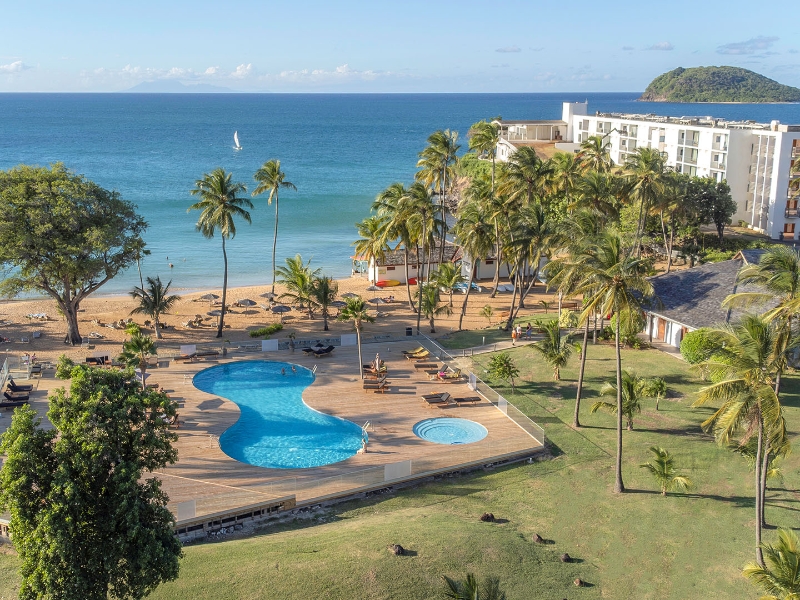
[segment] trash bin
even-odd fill
[[[413,335],[413,331],[412,327],[406,327],[405,332],[406,332],[406,336],[411,336]]]

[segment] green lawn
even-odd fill
[[[505,324],[505,320],[499,323],[497,317],[492,318],[493,325],[482,329],[460,331],[440,338],[436,341],[447,349],[461,349],[493,344],[500,341],[511,341],[510,331],[504,331],[498,327]],[[545,322],[557,318],[556,311],[552,310],[549,314],[540,313],[518,316],[514,321],[515,327],[518,323],[524,332],[528,323],[532,324],[535,334],[536,330],[535,321]]]
[[[690,409],[691,395],[700,385],[683,362],[653,350],[624,352],[624,363],[646,376],[664,376],[673,392],[657,414],[651,402],[636,420],[634,432],[624,432],[626,494],[613,495],[614,417],[606,414],[589,415],[588,409],[602,382],[613,377],[613,346],[590,346],[587,362],[587,395],[581,431],[570,429],[578,357],[562,372],[563,382],[554,384],[550,371],[530,349],[518,348],[511,351],[523,374],[517,395],[503,389],[505,395],[545,428],[554,458],[443,480],[392,495],[342,504],[315,518],[267,529],[255,537],[187,547],[180,580],[157,589],[152,598],[186,599],[283,598],[410,599],[440,597],[441,575],[460,576],[468,571],[500,578],[510,600],[579,598],[704,599],[758,598],[758,591],[741,577],[741,567],[753,557],[753,483],[744,460],[718,447],[698,426],[711,409]],[[646,462],[650,445],[662,445],[677,457],[679,465],[698,485],[692,494],[661,497],[639,463]],[[794,453],[784,465],[786,490],[769,490],[767,520],[772,524],[796,527],[800,460]],[[784,378],[787,421],[793,435],[800,425],[800,382],[795,376]],[[0,554],[0,598],[13,598],[17,578],[10,576],[17,563],[13,556]],[[412,551],[412,556],[394,557],[385,549],[388,543],[399,543]],[[477,517],[488,510],[503,521],[495,524],[480,523]],[[539,546],[530,540],[535,532],[554,543]],[[579,591],[571,583],[578,576],[592,585]],[[561,564],[559,555],[567,551],[578,562]],[[477,370],[480,375],[490,356],[482,355]],[[765,539],[772,540],[774,531],[766,530]]]

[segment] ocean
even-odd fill
[[[136,204],[150,226],[144,238],[152,254],[143,261],[143,274],[173,281],[174,290],[216,289],[222,285],[222,261],[219,238],[207,240],[194,229],[198,213],[186,213],[194,198],[189,193],[195,181],[216,167],[223,167],[252,191],[254,171],[268,159],[279,158],[287,177],[298,191],[281,191],[277,262],[298,254],[333,277],[349,276],[356,222],[367,216],[374,196],[393,182],[412,182],[418,153],[425,147],[427,135],[438,129],[458,130],[463,152],[467,147],[466,133],[471,124],[483,118],[530,119],[560,119],[562,101],[589,101],[589,110],[686,115],[711,115],[723,118],[800,123],[800,104],[749,105],[745,104],[694,105],[634,102],[638,93],[560,93],[552,94],[390,94],[382,95],[276,94],[0,94],[0,170],[23,164],[45,165],[58,161]],[[271,251],[275,206],[267,206],[265,198],[254,198],[253,225],[238,222],[236,236],[229,244],[229,286],[271,283]],[[139,281],[135,267],[103,286],[101,294],[123,294]],[[237,131],[243,150],[233,150],[233,131]]]

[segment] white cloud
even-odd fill
[[[253,69],[252,64],[248,63],[247,65],[243,64],[238,65],[234,71],[229,75],[232,77],[238,79],[242,79],[248,77],[252,73]]]
[[[663,41],[652,45],[646,48],[646,50],[653,51],[671,51],[674,49],[674,45],[667,41]]]
[[[283,82],[304,83],[334,83],[357,80],[370,81],[377,79],[378,77],[394,75],[393,73],[386,71],[377,71],[369,70],[361,71],[350,67],[349,64],[343,64],[330,71],[323,69],[286,70],[281,72],[276,76],[266,75],[261,78],[267,81],[276,80]]]
[[[215,75],[219,72],[220,68],[221,67],[215,66],[211,66],[206,69],[203,74],[211,76]]]
[[[20,60],[4,65],[0,65],[0,73],[19,73],[33,67],[26,65]]]
[[[764,36],[760,36],[741,42],[730,43],[719,46],[716,51],[720,54],[735,55],[745,55],[754,54],[758,51],[769,49],[780,38],[773,36],[766,37]]]
[[[632,51],[636,49],[632,46],[623,46],[622,49],[624,51]]]
[[[496,49],[495,52],[502,53],[517,53],[521,52],[521,50],[518,46],[514,45],[510,46],[509,46]]]

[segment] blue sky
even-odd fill
[[[202,83],[244,91],[299,92],[498,92],[641,91],[654,76],[678,66],[731,65],[752,69],[788,85],[800,86],[800,37],[796,30],[797,2],[712,2],[676,0],[670,3],[628,2],[548,2],[416,0],[401,1],[232,0],[228,2],[188,1],[89,2],[84,0],[6,3],[0,25],[0,92],[47,91],[121,91],[145,81],[176,80],[186,84]]]

